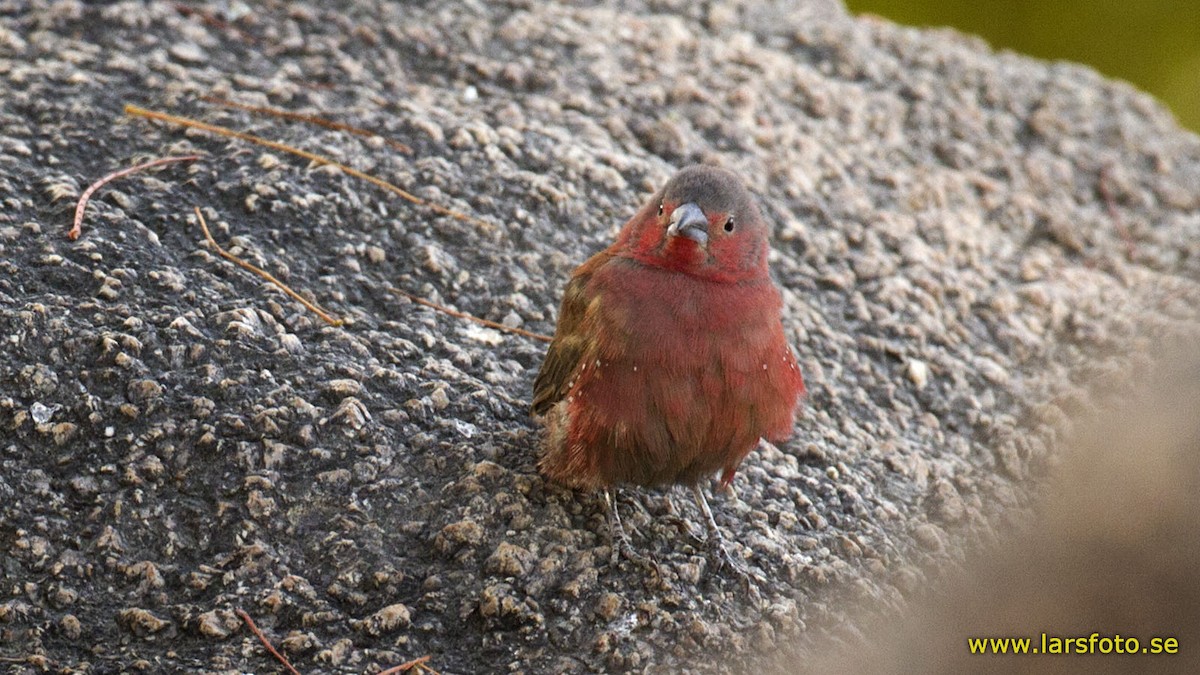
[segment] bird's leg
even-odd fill
[[[612,542],[611,565],[617,567],[620,557],[624,557],[629,560],[644,567],[652,568],[658,573],[658,565],[654,560],[635,551],[624,529],[619,515],[618,506],[611,490],[605,487],[604,498],[608,514],[610,531]]]
[[[610,490],[605,488],[603,493],[606,506],[612,543],[611,563],[614,567],[618,564],[621,554],[632,551],[630,541],[623,528],[616,503]]]
[[[724,539],[716,522],[702,489],[699,485],[693,485],[692,489],[695,500],[703,515],[708,534],[706,546],[710,563],[714,570],[727,567],[743,579],[749,587],[751,580],[761,581],[758,577],[750,572],[745,565],[732,557],[725,546]]]
[[[676,528],[680,534],[687,537],[697,546],[701,545],[706,541],[696,534],[692,523],[683,515],[681,510],[673,498],[673,495],[678,486],[672,485],[665,496],[668,507],[668,513],[662,519]]]
[[[719,557],[715,562],[717,567],[733,563],[725,547],[723,538],[703,491],[699,485],[693,485],[692,489],[694,498],[704,518],[708,536],[706,543],[710,553]]]

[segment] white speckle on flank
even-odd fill
[[[601,365],[601,362],[598,358],[595,362],[595,365],[598,369]]]
[[[633,367],[633,371],[636,372],[638,371],[638,368],[635,364]]]
[[[767,366],[768,367],[766,363],[764,363],[763,362],[762,367],[764,371],[767,370]]]

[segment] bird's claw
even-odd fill
[[[754,573],[743,563],[732,556],[727,549],[723,538],[701,489],[697,486],[692,486],[697,505],[700,509],[705,520],[708,536],[704,543],[711,570],[715,572],[727,568],[740,578],[748,593],[753,593],[755,584],[763,587],[767,583],[764,578]]]
[[[680,536],[686,537],[693,546],[698,549],[705,545],[706,539],[702,536],[696,533],[690,522],[686,519],[677,515],[669,514],[670,515],[660,516],[660,520],[671,526],[673,526]]]
[[[715,573],[726,569],[733,573],[742,583],[749,594],[755,586],[763,586],[767,583],[765,579],[753,571],[744,563],[733,556],[726,547],[720,536],[710,538],[704,543],[711,571]]]
[[[661,578],[662,576],[661,570],[657,561],[636,551],[623,527],[615,501],[610,492],[606,490],[604,496],[609,517],[612,546],[610,558],[610,566],[617,568],[622,557],[644,569],[651,570]]]
[[[658,562],[653,557],[639,553],[632,545],[627,536],[614,537],[610,561],[611,567],[619,567],[621,557],[634,564],[661,577],[662,573]]]

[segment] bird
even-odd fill
[[[677,171],[620,230],[614,242],[576,268],[566,284],[554,335],[534,383],[531,415],[543,427],[537,468],[548,480],[574,489],[603,492],[613,544],[612,563],[616,565],[621,554],[636,560],[612,495],[620,485],[646,487],[688,486],[706,523],[708,551],[716,566],[737,566],[729,554],[700,484],[720,472],[721,487],[729,487],[742,460],[763,440],[779,443],[791,437],[806,385],[782,325],[782,296],[768,273],[769,226],[737,173],[711,165],[692,165]]]

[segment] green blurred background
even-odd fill
[[[951,26],[963,32],[977,34],[997,48],[1005,48],[1044,59],[1076,61],[1090,65],[1107,76],[1123,79],[1150,93],[1170,107],[1182,125],[1200,132],[1200,0],[845,0],[852,11],[874,13],[900,23],[919,26]]]

